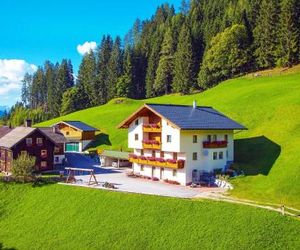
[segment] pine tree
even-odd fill
[[[282,3],[280,22],[279,48],[278,55],[279,59],[278,64],[281,66],[287,66],[289,67],[299,62],[299,51],[300,41],[299,43],[300,35],[300,1],[296,0],[283,0]]]
[[[153,40],[152,48],[150,56],[148,60],[148,64],[146,76],[146,97],[149,98],[155,96],[153,85],[154,85],[156,75],[156,71],[157,69],[160,56],[159,56],[161,45],[162,40],[162,36],[160,34],[156,33]]]
[[[62,99],[62,101],[60,113],[61,116],[71,113],[77,110],[77,103],[76,99],[78,95],[78,89],[77,87],[73,87],[68,89],[64,92]]]
[[[112,46],[113,43],[111,38],[108,34],[108,36],[103,36],[103,38],[99,48],[98,49],[97,60],[97,64],[96,71],[97,69],[96,85],[94,90],[97,94],[94,99],[93,101],[93,105],[97,105],[106,103],[108,99],[108,68],[107,66],[109,62],[111,54]]]
[[[122,72],[122,63],[123,57],[122,59],[121,41],[120,37],[116,37],[112,50],[110,58],[108,64],[108,74],[107,78],[108,88],[108,101],[116,96],[116,87],[117,79],[121,76]]]
[[[277,0],[263,0],[260,10],[259,16],[257,21],[257,25],[254,30],[255,50],[255,54],[257,63],[260,68],[266,68],[275,66],[277,58],[278,50],[278,31],[279,9],[279,5]]]
[[[129,97],[132,90],[133,75],[132,68],[132,59],[131,52],[130,48],[127,48],[125,52],[124,59],[124,66],[123,64],[124,71],[123,75],[118,78],[117,83],[116,90],[118,98],[119,97]]]
[[[160,54],[160,58],[156,74],[155,82],[154,83],[153,88],[156,95],[168,94],[171,90],[171,86],[173,78],[174,56],[174,48],[175,46],[173,41],[172,32],[170,28],[168,28],[165,34]]]
[[[45,75],[45,79],[47,86],[47,104],[48,110],[52,117],[53,117],[58,113],[55,113],[54,107],[55,107],[57,99],[55,82],[56,76],[56,70],[59,69],[55,67],[50,61],[46,61],[44,65]]]
[[[192,44],[191,35],[188,25],[184,24],[181,29],[178,42],[177,49],[175,54],[174,67],[174,74],[173,89],[175,92],[179,92],[185,94],[189,93],[191,91],[191,87],[195,86],[194,79],[195,75],[193,71],[193,61]]]
[[[22,102],[23,103],[25,107],[30,104],[30,91],[32,84],[32,75],[26,73],[22,81],[22,92],[21,96]]]
[[[91,50],[89,53],[85,54],[80,65],[78,74],[77,85],[78,89],[76,97],[77,101],[76,105],[79,109],[83,109],[97,104],[98,103],[94,101],[97,99],[98,93],[96,89],[96,61],[95,56],[93,51]]]

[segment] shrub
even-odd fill
[[[35,165],[35,161],[36,161],[35,157],[31,156],[26,153],[25,154],[21,154],[17,159],[13,160],[11,172],[12,172],[13,177],[20,178],[24,180],[22,181],[30,180],[33,175],[33,173]]]

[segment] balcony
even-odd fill
[[[211,141],[213,142],[208,141],[204,141],[203,144],[203,148],[226,148],[228,143],[227,141]]]
[[[156,123],[158,124],[144,124],[143,127],[143,132],[154,133],[160,133],[162,131],[160,123]]]
[[[168,159],[166,160],[162,158],[148,157],[143,156],[139,156],[132,154],[129,157],[129,161],[133,163],[139,163],[137,164],[147,165],[164,168],[179,169],[185,168],[184,167],[184,160],[178,160]]]
[[[144,140],[142,141],[143,145],[143,148],[146,149],[155,149],[159,150],[161,147],[161,143],[159,141],[155,140]]]

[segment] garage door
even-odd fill
[[[65,148],[65,152],[79,152],[79,144],[78,142],[74,142],[72,143],[66,143]]]

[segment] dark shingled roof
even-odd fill
[[[54,142],[58,144],[61,144],[66,142],[67,141],[63,134],[58,132],[54,132],[53,129],[54,128],[42,127],[44,128],[40,128],[38,129]]]
[[[82,131],[88,132],[91,131],[98,131],[98,129],[90,126],[85,123],[84,123],[80,121],[62,121],[65,123]]]
[[[10,132],[12,129],[7,126],[2,126],[4,127],[0,127],[0,138],[1,138]]]
[[[211,107],[199,107],[193,108],[192,106],[176,105],[152,104],[145,104],[149,107],[176,125],[180,128],[186,130],[222,130],[231,129],[242,130],[247,128],[234,121]]]

